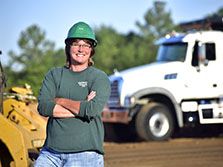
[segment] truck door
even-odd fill
[[[216,48],[215,43],[211,42],[202,43],[198,41],[196,41],[194,47],[192,57],[192,81],[189,85],[191,89],[191,93],[196,97],[215,97],[222,93],[223,93],[223,77],[220,77],[219,75],[223,68],[222,63],[217,59],[216,54]]]

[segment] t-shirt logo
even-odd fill
[[[80,81],[79,83],[78,81],[78,85],[81,87],[86,87],[87,85],[87,81]]]

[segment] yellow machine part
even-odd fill
[[[25,102],[20,101],[13,99],[6,99],[3,103],[3,114],[1,114],[0,127],[0,139],[7,147],[14,161],[16,167],[25,167],[29,165],[28,158],[28,150],[37,150],[42,147],[46,136],[46,122],[36,111],[31,111]]]
[[[0,114],[0,134],[2,142],[6,145],[12,156],[14,160],[14,162],[12,162],[11,161],[10,166],[24,166],[24,167],[28,166],[28,151],[25,146],[25,142],[23,136],[23,135],[20,130],[4,117],[2,116],[4,115]],[[5,158],[7,158],[6,156]]]
[[[35,124],[36,124],[37,120],[34,119],[33,119],[35,116],[35,113],[30,111],[30,110],[26,104],[24,102],[18,101],[14,99],[6,99],[3,104],[4,108],[3,109],[3,115],[7,118],[11,120],[13,122],[17,124],[19,124],[28,130],[33,130],[33,131],[37,128]],[[38,119],[39,116],[36,116],[37,118],[35,119]]]
[[[25,88],[21,87],[12,87],[11,90],[12,92],[16,92],[16,93],[24,95],[33,94],[32,90],[30,89]]]

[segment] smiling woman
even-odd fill
[[[94,47],[96,47],[97,43],[94,33],[87,23],[79,22],[72,26],[65,41],[66,46],[65,51],[67,60],[66,67],[54,68],[47,73],[41,87],[38,99],[38,110],[41,115],[48,117],[47,136],[44,146],[35,164],[35,167],[48,166],[66,167],[70,166],[91,167],[104,167],[103,153],[104,129],[101,117],[102,110],[107,101],[110,94],[110,83],[107,74],[100,70],[92,66],[91,58],[94,54]]]
[[[89,40],[76,39],[71,42],[70,48],[67,49],[71,50],[67,52],[69,52],[69,55],[66,55],[69,57],[71,64],[70,62],[69,68],[75,71],[82,71],[82,70],[87,68],[87,67],[92,65],[92,63],[89,64],[89,62],[92,56],[93,56],[92,51],[92,42]]]
[[[94,47],[96,47],[97,43],[94,32],[93,31],[87,24],[83,22],[80,22],[72,26],[68,33],[68,36],[65,41],[66,45],[65,52],[66,52],[67,60],[67,67],[77,71],[80,71],[87,68],[87,66],[89,66],[93,65],[93,63],[92,56],[93,56],[95,52]]]

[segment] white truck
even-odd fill
[[[190,32],[186,34],[174,34],[168,35],[157,42],[159,46],[157,57],[157,61],[153,63],[132,68],[120,72],[116,72],[110,76],[111,86],[111,95],[102,115],[104,123],[133,125],[135,128],[138,136],[145,140],[166,140],[170,138],[176,129],[184,127],[189,124],[197,125],[206,124],[223,124],[223,35],[223,31],[208,30],[210,31],[202,31]]]

